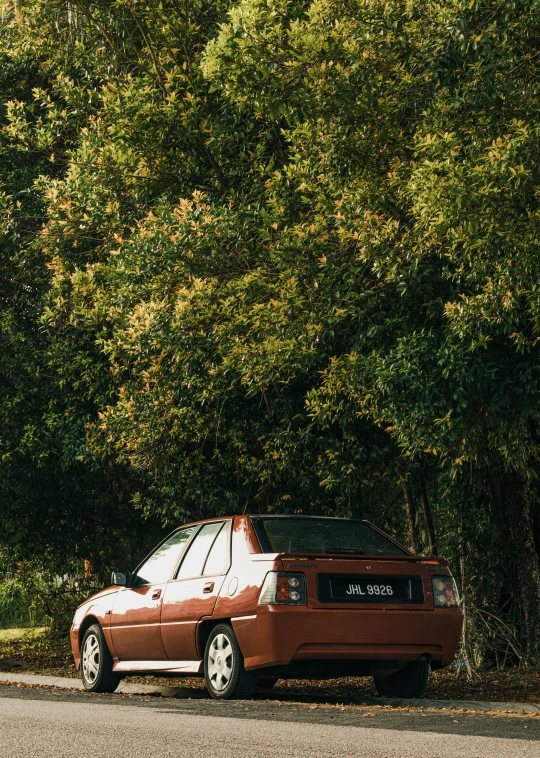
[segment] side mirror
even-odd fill
[[[131,585],[132,575],[128,572],[112,572],[111,577],[111,583],[112,585],[128,587]]]

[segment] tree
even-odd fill
[[[319,512],[370,517],[423,549],[440,550],[464,561],[467,589],[478,609],[489,608],[520,628],[522,656],[532,661],[540,655],[540,602],[538,464],[538,88],[536,47],[539,31],[537,0],[500,4],[484,0],[404,3],[400,0],[244,0],[238,4],[141,0],[59,2],[20,2],[4,33],[17,61],[28,54],[43,83],[28,86],[8,110],[3,149],[24,153],[28,145],[46,145],[47,164],[26,180],[47,219],[25,243],[23,259],[39,256],[42,282],[30,323],[39,340],[29,351],[50,378],[47,388],[21,400],[23,414],[34,397],[36,429],[47,430],[45,450],[54,449],[65,470],[120,485],[125,501],[164,523],[238,510]],[[27,438],[14,426],[14,451]],[[3,201],[13,207],[11,189]]]

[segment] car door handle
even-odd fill
[[[161,589],[157,589],[153,591],[152,595],[152,599],[155,600],[160,598],[161,594]]]
[[[214,587],[214,582],[208,582],[204,585],[203,592],[204,593],[210,593],[213,591]]]

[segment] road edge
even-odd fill
[[[382,698],[363,697],[338,699],[332,698],[336,703],[343,704],[375,706],[389,706],[398,708],[409,707],[421,709],[435,709],[514,713],[523,714],[540,713],[540,704],[508,702],[416,699]],[[181,687],[156,686],[121,682],[116,692],[120,694],[141,695],[150,695],[175,698],[198,699],[209,697],[204,689]],[[85,690],[80,679],[29,674],[8,673],[0,672],[0,683],[52,687],[60,689],[77,690]],[[313,702],[313,698],[307,698],[305,702]],[[292,700],[289,696],[286,702]]]

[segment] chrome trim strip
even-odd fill
[[[134,660],[132,661],[119,661],[113,665],[113,670],[118,672],[137,671],[156,671],[186,673],[200,673],[202,670],[202,661],[175,661],[169,660],[165,661],[161,660]]]
[[[171,621],[163,621],[161,622],[161,626],[176,625],[186,625],[191,624],[194,626],[196,626],[198,622],[195,620],[185,621],[181,621],[173,620]]]

